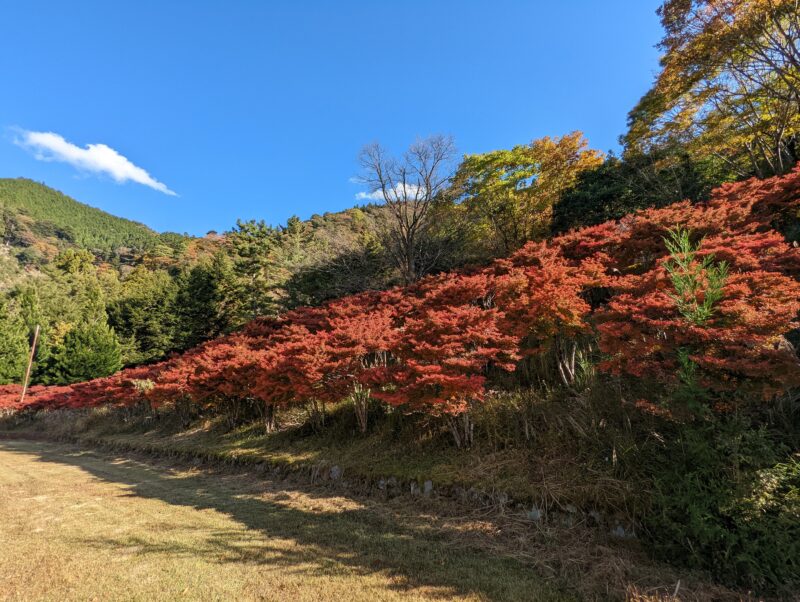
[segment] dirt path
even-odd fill
[[[323,600],[561,600],[565,598],[525,564],[457,545],[438,529],[426,528],[423,521],[406,522],[386,504],[340,496],[319,488],[235,474],[191,469],[44,442],[0,441],[0,599],[5,600]]]

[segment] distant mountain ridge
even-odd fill
[[[0,226],[0,234],[6,243],[16,246],[28,246],[36,240],[49,239],[55,243],[71,244],[91,250],[107,252],[118,248],[147,249],[158,243],[161,235],[143,224],[116,216],[78,201],[44,184],[25,178],[0,178],[0,212],[3,222]]]

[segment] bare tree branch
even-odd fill
[[[452,161],[457,153],[451,136],[434,136],[414,142],[399,160],[391,156],[378,144],[366,145],[360,155],[359,160],[362,171],[361,181],[369,187],[371,193],[379,193],[392,218],[391,228],[388,236],[390,244],[388,250],[405,283],[415,282],[430,268],[423,263],[423,249],[428,228],[430,211],[449,186],[452,176]]]

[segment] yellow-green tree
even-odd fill
[[[588,144],[582,133],[578,131],[557,138],[544,137],[508,150],[499,150],[481,154],[465,156],[456,174],[455,185],[462,194],[463,204],[483,231],[481,237],[489,243],[491,252],[502,255],[509,253],[530,240],[541,239],[549,234],[554,204],[576,183],[579,174],[600,165],[604,159],[602,153],[587,148]]]
[[[666,0],[658,11],[666,33],[659,46],[664,52],[661,71],[654,85],[629,115],[629,130],[625,137],[627,153],[647,152],[670,145],[683,146],[696,156],[717,158],[736,176],[781,174],[791,169],[798,157],[798,137],[800,133],[800,6],[797,0]]]

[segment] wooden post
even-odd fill
[[[27,389],[31,370],[35,354],[36,347],[40,330],[40,326],[36,325],[28,363],[23,384],[23,387],[20,400],[20,405],[23,404]]]

